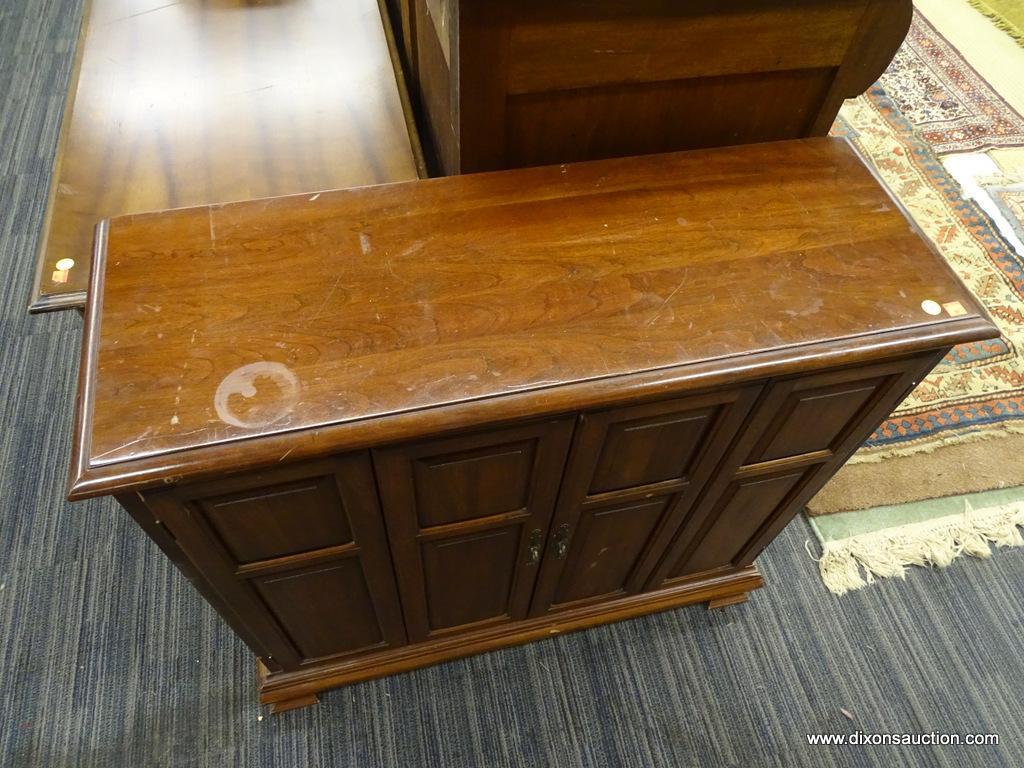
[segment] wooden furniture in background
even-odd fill
[[[29,309],[38,311],[84,305],[94,227],[103,218],[122,214],[417,178],[417,167],[376,0],[227,0],[168,2],[164,0],[93,0],[87,4],[61,134],[38,258],[37,278]]]
[[[489,0],[386,0],[402,43],[402,59],[421,115],[420,126],[433,170],[451,174],[821,135],[826,135],[844,98],[860,95],[885,70],[910,26],[911,0],[523,0],[514,3]]]
[[[842,140],[824,138],[413,182],[117,218],[101,229],[86,318],[70,497],[114,494],[260,658],[262,700],[280,710],[311,703],[326,688],[687,603],[731,604],[762,584],[752,561],[758,554],[952,345],[998,335],[977,304]]]

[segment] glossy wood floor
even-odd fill
[[[86,6],[76,71],[72,75],[30,309],[41,310],[82,304],[87,287],[93,230],[99,219],[120,214],[411,179],[418,176],[377,0],[94,0]]]

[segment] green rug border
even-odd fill
[[[821,543],[840,540],[859,535],[945,517],[964,512],[966,499],[975,511],[1024,501],[1024,486],[1014,487],[871,508],[815,517],[807,516],[813,530]]]

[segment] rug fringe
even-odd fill
[[[984,16],[999,29],[1007,34],[1019,45],[1024,46],[1024,31],[1019,29],[993,9],[980,0],[968,0],[968,3],[977,11]]]
[[[884,529],[824,543],[819,569],[826,588],[838,595],[861,588],[879,578],[905,578],[905,568],[909,565],[946,567],[958,557],[965,554],[981,558],[990,557],[992,543],[998,547],[1022,547],[1024,543],[1020,528],[1024,526],[1024,502],[1018,501],[976,511],[965,498],[965,508],[962,513],[897,527]]]

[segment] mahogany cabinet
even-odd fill
[[[75,499],[112,493],[259,657],[260,697],[277,711],[312,703],[327,688],[697,601],[727,606],[762,585],[753,559],[953,345],[998,334],[970,294],[920,237],[843,140],[817,139],[414,182],[125,217],[101,226],[86,321],[70,494]]]
[[[910,26],[911,0],[519,0],[387,0],[406,77],[417,108],[422,142],[435,172],[454,174],[601,158],[826,135],[844,99],[864,92],[887,67]]]

